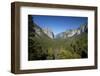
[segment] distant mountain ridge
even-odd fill
[[[88,29],[87,24],[85,24],[76,29],[73,29],[62,32],[54,36],[54,33],[48,28],[42,29],[41,27],[42,32],[43,32],[49,37],[52,39],[60,38],[65,39],[69,37],[76,36],[74,35],[79,35],[83,33],[88,31]],[[38,27],[36,30],[36,31],[39,35],[41,31],[40,32]]]
[[[57,34],[55,38],[61,38],[65,39],[69,37],[76,36],[74,35],[79,35],[85,32],[88,32],[88,29],[87,24],[85,24],[76,29],[70,30],[64,31],[66,32],[62,32],[58,34]]]

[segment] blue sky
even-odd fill
[[[48,28],[53,31],[53,32],[55,35],[59,33],[63,32],[67,30],[74,29],[78,28],[79,26],[88,22],[88,18],[86,17],[78,17],[64,16],[51,16],[37,15],[32,15],[34,22],[42,28]]]

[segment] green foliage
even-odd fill
[[[87,41],[88,43],[87,39],[87,35],[88,34],[84,33],[82,35],[75,40],[73,42],[71,45],[74,51],[75,52],[81,56],[81,58],[86,58],[87,56],[87,54],[88,52],[87,53],[88,47],[87,43],[88,45]]]
[[[61,50],[58,55],[59,59],[69,59],[80,58],[80,55],[76,54],[78,53],[73,53],[68,50]]]
[[[42,60],[40,59],[45,60],[47,56],[46,50],[47,52],[47,50],[43,45],[42,47],[42,43],[39,41],[42,41],[38,38],[37,40],[37,34],[35,32],[34,27],[37,25],[32,22],[32,18],[30,15],[28,21],[29,19],[29,26],[28,31],[29,29],[28,34],[28,60]]]

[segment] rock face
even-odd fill
[[[83,25],[76,29],[70,30],[63,32],[62,32],[55,36],[57,37],[54,38],[61,38],[65,39],[69,37],[76,36],[74,35],[79,35],[85,32],[88,32],[88,28],[86,23],[85,25]]]
[[[44,29],[42,29],[46,35],[47,35],[51,38],[53,39],[54,37],[54,33],[48,28]]]
[[[54,38],[54,34],[50,29],[46,28],[44,29],[35,24],[35,25],[34,29],[36,34],[39,36],[47,36],[52,39]]]

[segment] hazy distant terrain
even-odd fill
[[[32,20],[32,16],[30,14],[28,17],[28,60],[46,60],[61,59],[71,59],[86,58],[88,57],[88,37],[87,39],[88,35],[88,28],[86,23],[81,25],[81,26],[76,29],[71,30],[67,30],[60,33],[56,35],[54,35],[53,31],[49,30],[48,28],[46,29],[39,27],[39,25],[38,25]]]

